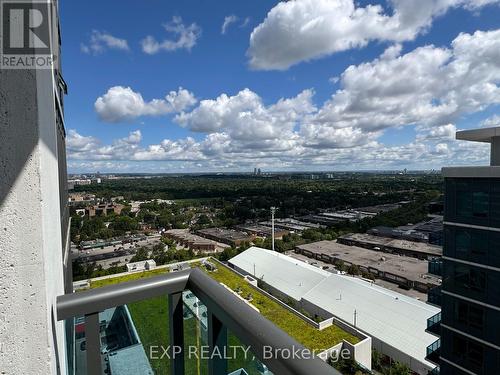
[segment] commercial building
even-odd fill
[[[231,229],[219,228],[207,228],[196,231],[199,236],[213,240],[222,243],[237,247],[244,243],[250,243],[255,239],[255,235],[250,235],[244,232]]]
[[[428,358],[440,366],[440,373],[444,375],[487,374],[500,374],[500,127],[457,132],[457,139],[491,143],[491,166],[442,168],[445,184],[444,241],[443,256],[443,282],[441,296],[442,315],[429,318],[429,330],[441,336],[428,350]]]
[[[378,251],[416,257],[420,259],[427,259],[430,257],[440,257],[442,254],[442,248],[438,246],[426,243],[382,237],[374,235],[361,233],[352,233],[338,237],[338,242],[350,246],[356,246]]]
[[[413,288],[425,293],[431,288],[441,285],[441,278],[428,274],[428,261],[415,258],[391,254],[383,254],[379,252],[354,246],[349,246],[338,243],[334,241],[321,241],[297,246],[295,251],[309,257],[333,264],[337,264],[341,262],[347,267],[353,265],[357,266],[360,271],[368,273],[377,278],[389,281],[407,289]]]
[[[305,230],[310,229],[316,229],[321,228],[321,225],[302,221],[290,218],[275,218],[275,228],[283,229],[292,232],[299,233]],[[271,221],[264,221],[258,223],[264,226],[271,227],[272,225]]]
[[[439,313],[439,309],[420,301],[389,290],[357,278],[331,273],[285,255],[268,250],[252,247],[229,260],[229,265],[241,273],[250,275],[261,280],[272,293],[282,297],[292,298],[302,308],[313,316],[332,317],[341,322],[355,327],[371,337],[373,348],[395,360],[408,364],[412,370],[419,374],[425,375],[435,366],[425,359],[426,349],[436,338],[425,331],[428,316]]]
[[[311,214],[299,217],[300,220],[312,223],[329,226],[346,221],[355,222],[367,218],[374,217],[381,213],[390,211],[399,208],[404,202],[398,203],[382,204],[380,205],[363,207],[334,211],[325,211],[318,214]]]
[[[172,229],[164,232],[163,235],[173,240],[181,246],[187,248],[196,252],[205,252],[212,253],[217,251],[218,246],[217,242],[212,240],[206,239],[195,234],[191,233],[186,229]]]
[[[443,232],[443,219],[441,215],[416,224],[401,226],[396,228],[381,226],[374,227],[367,231],[368,234],[384,237],[407,240],[417,242],[426,242],[435,245],[442,246]]]
[[[257,224],[245,224],[234,227],[239,230],[258,237],[262,237],[266,238],[272,236],[272,228],[270,227]],[[290,233],[286,230],[275,228],[274,233],[276,239],[281,239],[285,235]]]

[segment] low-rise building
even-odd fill
[[[430,257],[438,257],[442,256],[442,249],[440,246],[434,245],[428,243],[411,241],[377,236],[371,234],[357,233],[352,233],[342,236],[340,236],[337,241],[342,244],[350,246],[356,246],[364,248],[388,253],[392,253],[415,257],[421,259],[427,259]]]
[[[416,374],[427,375],[435,366],[425,359],[427,347],[435,341],[435,337],[425,331],[428,317],[438,313],[440,309],[420,301],[360,279],[336,274],[319,269],[301,261],[273,251],[252,247],[229,260],[229,265],[241,273],[260,279],[271,292],[293,299],[300,307],[313,316],[324,318],[332,317],[337,321],[354,327],[371,337],[373,348],[395,360],[407,364]]]
[[[96,197],[94,194],[82,193],[69,193],[68,198],[68,202],[70,206],[94,204],[96,201]]]
[[[317,229],[323,227],[318,224],[301,221],[296,219],[288,218],[275,218],[275,227],[281,229],[287,230],[287,231],[296,233],[301,232],[308,229]],[[263,221],[258,223],[264,226],[271,227],[272,225],[271,221]]]
[[[218,247],[216,242],[212,240],[206,239],[195,234],[191,233],[186,229],[174,229],[163,232],[164,236],[173,240],[180,245],[193,251],[197,252],[201,252],[212,253],[217,251]]]
[[[113,213],[119,215],[120,215],[124,207],[124,205],[113,203],[103,203],[96,205],[87,207],[86,212],[89,217],[100,216],[106,216],[109,214]]]
[[[341,262],[348,267],[352,265],[357,266],[360,271],[368,273],[377,278],[389,281],[407,289],[415,289],[425,293],[431,288],[441,285],[441,280],[437,276],[428,274],[429,261],[416,258],[379,252],[354,246],[349,246],[338,243],[335,241],[320,241],[316,242],[297,246],[295,251],[306,256],[331,264],[338,264]]]
[[[272,228],[267,226],[256,224],[244,224],[236,226],[236,229],[254,235],[254,236],[267,238],[272,236]],[[285,235],[289,234],[289,231],[275,227],[274,233],[276,239],[281,239]]]
[[[232,246],[236,247],[241,245],[246,242],[246,243],[250,243],[255,239],[255,235],[250,235],[245,232],[240,231],[232,229],[218,228],[207,228],[196,231],[199,236]]]

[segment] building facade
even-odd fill
[[[56,320],[56,297],[72,290],[71,264],[69,253],[69,224],[63,99],[66,89],[61,70],[58,6],[57,0],[36,4],[43,17],[44,30],[43,39],[48,45],[51,56],[57,56],[52,67],[15,69],[4,67],[0,68],[0,286],[3,295],[0,305],[0,372],[8,374],[66,374],[65,328],[63,322]],[[28,1],[21,3],[20,7],[10,3],[17,13],[29,11]],[[2,12],[7,11],[6,3],[1,2]]]
[[[483,167],[442,168],[445,181],[445,197],[443,267],[443,279],[441,300],[442,308],[440,327],[441,338],[428,350],[428,354],[435,357],[435,362],[440,365],[440,373],[444,375],[481,374],[500,374],[500,162],[499,157],[500,147],[500,127],[458,132],[457,139],[491,143],[491,166]]]

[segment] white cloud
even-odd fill
[[[422,141],[427,140],[433,140],[450,141],[455,139],[455,135],[457,130],[455,124],[445,124],[447,125],[435,126],[437,127],[426,128],[420,129],[420,134],[417,135],[417,139]]]
[[[190,51],[196,44],[202,32],[201,28],[195,23],[186,26],[183,22],[181,17],[174,16],[171,21],[163,25],[166,31],[174,36],[176,39],[166,39],[162,41],[157,41],[151,34],[141,41],[143,51],[148,54],[155,54],[163,50],[169,52],[184,49]]]
[[[259,94],[247,88],[233,95],[224,93],[215,98],[201,100],[195,107],[194,95],[183,89],[169,93],[165,98],[145,102],[140,94],[121,86],[114,87],[96,101],[96,110],[107,122],[131,119],[139,116],[175,113],[174,122],[192,131],[205,134],[200,140],[189,138],[173,140],[167,139],[145,146],[141,146],[141,133],[137,132],[103,146],[98,139],[69,131],[68,146],[70,158],[81,161],[154,162],[161,161],[177,170],[182,167],[206,170],[224,169],[239,170],[257,165],[270,169],[376,169],[405,167],[416,168],[437,168],[443,165],[485,163],[488,157],[488,145],[474,144],[454,140],[456,129],[455,123],[500,103],[500,30],[458,35],[448,48],[428,45],[403,53],[398,45],[393,45],[372,61],[350,66],[339,76],[338,88],[329,99],[317,108],[313,102],[314,91],[308,88],[295,96],[266,103]],[[387,146],[380,142],[381,135],[398,130],[406,125],[412,127],[416,133],[415,139],[407,144]],[[499,116],[493,116],[482,123],[489,127],[497,122]]]
[[[246,17],[243,21],[240,26],[240,28],[242,28],[246,27],[249,23],[251,19],[250,17]]]
[[[305,90],[296,97],[288,99],[282,99],[270,106],[265,106],[257,94],[248,89],[244,89],[234,96],[223,94],[214,100],[202,100],[194,110],[188,113],[182,113],[176,116],[175,121],[181,125],[197,132],[213,133],[223,131],[228,133],[233,139],[273,139],[288,136],[294,127],[306,114],[314,112],[315,108],[312,102],[313,90]]]
[[[103,121],[112,122],[129,121],[141,116],[155,116],[173,113],[180,112],[195,104],[196,100],[193,94],[187,90],[179,87],[178,91],[171,91],[162,99],[154,99],[146,103],[141,94],[133,91],[130,87],[114,86],[109,89],[106,94],[97,98],[94,105],[96,112]]]
[[[496,127],[500,126],[500,115],[494,115],[490,117],[481,122],[481,124],[480,125],[484,127]]]
[[[95,170],[157,172],[163,169],[168,172],[179,171],[251,170],[256,164],[268,170],[279,170],[330,169],[343,170],[411,168],[439,168],[444,165],[485,163],[489,155],[489,145],[466,142],[459,142],[430,144],[417,141],[397,146],[389,146],[373,141],[357,147],[333,148],[322,148],[304,147],[300,138],[294,137],[284,140],[265,141],[270,143],[264,147],[258,142],[232,140],[227,133],[215,133],[208,135],[201,141],[196,141],[191,137],[175,140],[164,139],[159,143],[140,147],[141,135],[139,131],[133,132],[127,137],[115,140],[111,144],[103,146],[95,138],[81,135],[72,129],[67,138],[87,139],[90,143],[80,148],[86,151],[76,152],[68,147],[68,166],[73,170],[95,171]]]
[[[223,26],[222,24],[221,30],[221,34],[226,34],[227,30],[231,24],[236,23],[239,19],[236,15],[232,14],[233,15],[226,16],[224,19]]]
[[[341,76],[341,87],[310,121],[336,128],[352,127],[372,131],[376,131],[406,125],[418,125],[422,127],[430,127],[453,123],[461,116],[483,110],[488,106],[500,103],[500,89],[497,84],[500,80],[500,30],[486,32],[477,31],[473,34],[460,34],[452,43],[452,49],[423,46],[401,56],[389,56],[384,53],[380,59],[347,68]]]
[[[81,44],[81,49],[84,53],[97,55],[102,53],[109,49],[119,50],[124,51],[130,51],[127,40],[116,37],[106,32],[99,31],[94,29],[91,34],[89,42]]]
[[[412,40],[419,34],[426,31],[431,25],[434,19],[454,7],[463,7],[469,9],[478,9],[488,4],[498,3],[498,0],[391,0],[388,5],[392,8],[390,12],[377,4],[364,7],[356,6],[353,0],[293,0],[278,3],[267,15],[264,21],[253,30],[250,37],[250,45],[248,52],[251,67],[255,69],[270,70],[274,69],[283,70],[295,64],[338,52],[365,46],[371,41],[383,41],[400,42]]]
[[[338,81],[339,83],[340,77],[336,76],[333,76],[329,78],[328,81],[332,84],[336,84]]]

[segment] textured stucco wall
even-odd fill
[[[55,297],[63,293],[62,260],[58,180],[53,91],[51,71],[0,71],[0,374],[58,374],[57,362],[65,363],[62,323],[53,324]]]

